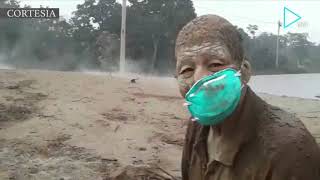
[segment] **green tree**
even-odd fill
[[[61,21],[57,19],[0,19],[0,52],[4,57],[5,63],[23,68],[42,68],[60,70],[70,70],[69,64],[72,64],[75,58],[72,58],[71,54],[73,54],[73,42],[71,38],[71,26],[65,21]],[[2,7],[21,7],[17,1],[10,0],[12,1],[0,1]]]
[[[287,45],[288,45],[290,49],[292,49],[297,58],[297,64],[298,68],[299,66],[304,64],[304,60],[309,58],[308,48],[310,48],[310,46],[313,46],[313,42],[312,44],[308,39],[308,34],[306,33],[290,33],[290,32],[286,35],[287,41]]]
[[[72,34],[74,42],[76,43],[75,48],[75,52],[78,56],[81,62],[94,67],[98,66],[99,64],[96,47],[97,38],[102,32],[106,31],[111,33],[120,35],[121,23],[121,5],[114,0],[87,0],[83,3],[78,5],[76,10],[73,14],[73,16],[70,22],[73,28]]]
[[[0,7],[3,8],[16,8],[20,7],[19,2],[20,1],[14,0],[0,0]]]
[[[4,61],[7,61],[4,63],[9,63],[11,60],[12,53],[11,49],[13,49],[16,45],[19,39],[22,35],[21,29],[22,25],[22,20],[20,19],[10,19],[0,18],[0,52],[3,57],[4,55]],[[0,0],[0,7],[3,8],[16,8],[20,7],[19,2],[15,0]]]
[[[134,55],[139,54],[150,60],[151,58],[150,66],[151,72],[155,71],[157,63],[165,64],[158,59],[167,59],[167,64],[170,64],[170,61],[173,57],[173,52],[175,40],[178,32],[187,22],[196,17],[194,10],[192,0],[128,0],[132,5],[128,9],[128,20],[127,27],[128,42],[127,46]]]
[[[257,25],[253,25],[249,24],[247,28],[248,34],[249,32],[254,39],[255,37],[257,29],[258,31],[258,26]]]
[[[98,24],[100,32],[101,31],[106,31],[112,34],[116,34],[120,35],[121,27],[121,10],[122,6],[114,0],[99,0],[96,5],[93,6],[92,11],[92,20],[93,22]]]
[[[241,35],[244,49],[245,49],[246,55],[249,59],[255,71],[259,73],[259,72],[267,70],[271,70],[274,69],[275,62],[276,56],[276,46],[277,36],[271,33],[268,33],[264,32],[254,38],[251,39],[249,35],[242,29],[238,27],[238,30]],[[285,36],[280,36],[280,42],[279,46],[280,52],[279,58],[280,62],[280,65],[285,65],[288,61],[284,53],[286,52],[284,50],[286,47],[287,40]],[[252,28],[256,25],[251,25]],[[256,33],[251,33],[254,34]]]
[[[316,45],[318,46],[313,46],[308,49],[310,51],[308,52],[310,59],[310,64],[306,64],[308,65],[308,72],[313,73],[320,73],[320,45]]]

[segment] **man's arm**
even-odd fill
[[[283,147],[279,154],[275,156],[274,162],[270,170],[269,177],[272,177],[271,180],[320,180],[320,150],[317,144],[311,135],[306,134],[296,138],[296,141],[282,146]]]

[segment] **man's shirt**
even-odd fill
[[[320,151],[319,147],[312,136],[299,119],[276,107],[269,105],[260,98],[248,87],[241,109],[241,115],[232,126],[228,126],[229,129],[222,129],[222,133],[216,131],[214,127],[206,126],[202,126],[195,122],[190,121],[187,131],[183,153],[182,164],[182,174],[183,180],[320,180]],[[227,121],[222,123],[228,123]]]

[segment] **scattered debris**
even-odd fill
[[[107,177],[107,180],[145,180],[149,179],[156,180],[176,180],[178,179],[168,173],[162,169],[155,167],[140,167],[128,166],[116,172],[108,179]]]
[[[102,158],[101,161],[106,162],[118,162],[118,159],[112,158]]]
[[[85,97],[81,98],[77,100],[73,100],[72,102],[77,102],[81,101],[85,99],[91,99],[88,97]]]
[[[117,131],[120,127],[120,125],[117,125],[114,131],[114,132],[118,132]]]
[[[35,174],[39,172],[39,169],[36,167],[30,167],[28,168],[30,173],[33,174]]]
[[[111,121],[118,121],[116,122],[120,121],[125,122],[129,121],[134,120],[136,119],[136,116],[127,112],[123,112],[123,110],[119,108],[115,108],[111,110],[111,112],[104,113],[100,114],[105,118]]]
[[[11,84],[5,86],[5,88],[12,90],[15,90],[25,88],[31,88],[31,85],[36,81],[34,80],[23,80],[18,82],[14,84],[9,83]]]
[[[313,118],[320,118],[317,116],[303,116],[303,117],[312,119]]]
[[[140,78],[134,78],[136,79],[131,79],[131,81],[129,82],[133,83],[137,83],[135,82]]]
[[[116,169],[120,166],[117,159],[103,159],[102,157],[89,153],[87,149],[68,145],[64,142],[71,138],[69,135],[62,134],[53,139],[47,140],[47,142],[44,146],[41,144],[35,144],[29,141],[21,140],[10,140],[0,139],[0,162],[5,163],[0,165],[0,179],[2,179],[1,172],[9,172],[11,179],[35,179],[30,177],[30,175],[37,177],[36,179],[70,179],[70,176],[74,176],[78,177],[82,180],[87,179],[100,179],[103,177],[109,177],[114,168]],[[81,171],[77,171],[74,173],[76,167],[82,164],[87,164],[81,168]],[[9,158],[14,157],[16,158]]]
[[[172,101],[181,100],[182,98],[177,96],[173,96],[161,95],[152,94],[138,93],[131,93],[137,97],[142,98],[155,98],[159,100],[166,101]]]
[[[8,105],[0,104],[0,122],[18,121],[25,120],[29,118],[33,111],[32,107],[23,106],[13,105]]]
[[[135,101],[137,99],[130,97],[125,97],[124,99],[123,97],[123,101],[127,102],[130,101]]]
[[[141,151],[145,151],[148,150],[144,147],[139,147],[138,150]]]
[[[71,124],[71,126],[77,128],[81,130],[84,130],[84,128],[81,124],[77,123],[73,123],[75,124]]]
[[[35,83],[37,81],[33,80],[21,80],[23,81],[19,81],[17,85],[22,88],[24,87],[31,88],[31,85]]]
[[[99,124],[103,127],[109,127],[110,125],[110,123],[104,120],[100,120],[102,119],[94,121]],[[89,127],[93,127],[92,123],[90,126],[89,124]]]
[[[43,118],[54,118],[55,116],[54,115],[50,115],[38,114],[38,117]]]
[[[6,86],[6,88],[12,90],[19,89],[20,88],[19,85],[8,85],[10,86]]]
[[[182,139],[178,139],[172,138],[175,136],[163,135],[161,137],[161,141],[167,144],[175,145],[179,146],[183,146],[184,144],[184,140]]]
[[[157,166],[157,168],[167,175],[171,177],[172,179],[173,180],[177,180],[177,178],[176,178],[172,175],[159,166]]]

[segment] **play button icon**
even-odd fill
[[[291,10],[286,7],[284,7],[284,28],[286,28],[295,23],[301,19],[301,16]]]

